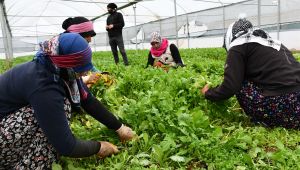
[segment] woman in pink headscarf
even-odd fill
[[[148,59],[147,68],[149,64],[150,65],[160,67],[164,65],[167,65],[175,67],[179,66],[183,67],[184,65],[182,59],[181,59],[179,51],[175,44],[169,44],[169,42],[166,38],[162,38],[160,34],[158,32],[154,32],[152,33],[151,34],[151,41],[150,39],[151,46],[152,46],[148,55]]]
[[[65,31],[65,33],[71,32],[74,33],[78,33],[84,38],[88,41],[86,42],[91,42],[91,37],[97,36],[94,30],[92,21],[91,21],[84,17],[78,17],[70,18],[72,17],[68,18],[63,22],[62,27]]]
[[[62,27],[65,31],[65,33],[78,33],[89,43],[91,42],[91,38],[95,36],[96,36],[96,34],[94,30],[92,21],[91,21],[84,17],[70,17],[63,21]],[[94,73],[82,77],[84,83],[89,87],[100,78],[100,74],[96,74],[98,73],[107,74],[107,72],[102,72],[95,67],[93,67],[90,71]]]

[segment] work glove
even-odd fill
[[[103,141],[100,142],[101,146],[99,152],[97,154],[100,158],[104,158],[108,156],[110,156],[114,154],[117,154],[119,151],[117,147],[118,146],[116,146],[109,142]]]
[[[122,142],[123,142],[133,139],[135,135],[134,131],[129,127],[126,126],[122,124],[122,126],[117,130],[116,131],[121,141]]]

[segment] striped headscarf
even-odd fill
[[[50,39],[50,40],[40,43],[40,49],[35,56],[35,60],[42,64],[48,65],[52,65],[58,70],[62,69],[66,69],[73,73],[67,78],[70,80],[64,80],[66,86],[69,92],[72,101],[75,105],[79,107],[80,103],[80,99],[84,100],[87,99],[88,93],[84,87],[81,78],[77,79],[74,72],[80,73],[88,71],[93,68],[92,62],[92,52],[86,40],[80,35],[76,33],[64,33]],[[61,76],[57,72],[54,76],[54,79],[56,82],[57,76]]]
[[[92,53],[91,49],[85,39],[80,36],[79,34],[75,33],[64,33],[54,37],[51,39],[40,44],[40,49],[36,56],[37,58],[41,55],[45,55],[49,57],[53,64],[59,68],[73,68],[75,72],[82,72],[89,71],[93,66],[91,62]]]
[[[69,18],[68,18],[63,22],[62,27],[65,31],[66,30],[65,32],[79,33],[81,36],[86,37],[94,37],[96,34],[94,30],[93,24],[92,21],[91,21],[84,17],[71,17]]]

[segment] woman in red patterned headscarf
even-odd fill
[[[40,44],[40,49],[37,53],[33,61],[27,62],[19,65],[11,69],[0,75],[0,164],[0,169],[51,169],[52,163],[58,160],[59,156],[77,157],[84,157],[96,155],[102,158],[117,153],[118,151],[117,147],[109,142],[92,140],[82,140],[75,137],[72,132],[69,126],[69,122],[72,108],[82,108],[90,115],[100,122],[104,124],[109,128],[117,132],[121,140],[130,140],[133,135],[132,129],[124,125],[93,96],[82,82],[81,77],[83,75],[93,67],[91,62],[92,58],[92,52],[85,39],[76,33],[64,33]]]

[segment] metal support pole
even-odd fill
[[[94,51],[97,51],[96,44],[96,39],[97,38],[93,37],[93,41]]]
[[[176,38],[176,44],[178,48],[178,34],[177,21],[177,9],[176,5],[177,7],[176,3],[177,5],[176,0],[174,0],[174,4],[175,18],[175,24]]]
[[[143,26],[142,28],[141,26],[140,31],[142,31],[142,36],[141,49],[145,49],[144,48],[145,34],[143,30]]]
[[[224,35],[226,31],[225,22],[225,10],[224,3],[220,0],[218,0],[221,5],[222,5],[223,19],[223,33]]]
[[[223,4],[223,31],[224,35],[226,32],[225,19],[225,8]]]
[[[189,25],[189,19],[188,14],[186,14],[187,18],[186,16],[187,22],[187,28],[188,42],[188,50],[190,47],[190,38]]]
[[[37,22],[35,26],[36,32],[36,45],[37,43],[35,50],[39,50],[39,44],[38,33],[38,29]]]
[[[134,15],[134,19],[135,31],[135,35],[136,33],[135,37],[135,41],[136,43],[135,44],[135,48],[137,52],[137,42],[138,44],[137,39],[137,34],[136,21],[136,4],[133,5]]]
[[[278,6],[277,15],[278,20],[277,21],[277,38],[279,41],[280,37],[280,29],[281,17],[281,13],[280,15],[281,9],[280,10],[281,6],[280,0],[277,0],[278,4],[276,5]]]
[[[159,29],[161,36],[163,36],[162,33],[162,24],[160,19],[159,21],[159,27],[160,31]]]
[[[13,57],[12,41],[11,32],[10,34],[6,18],[5,17],[5,12],[4,1],[1,1],[0,4],[0,17],[2,33],[3,40],[5,51],[6,58],[7,60],[11,60]]]
[[[261,27],[261,0],[258,0],[258,19],[257,17],[258,23],[258,27]]]

